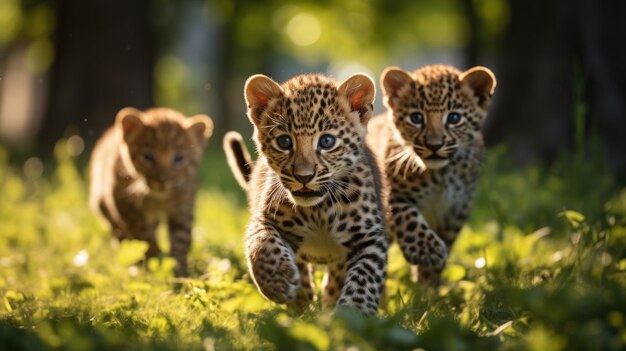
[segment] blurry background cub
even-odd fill
[[[146,254],[147,258],[158,255],[160,251],[155,238],[156,227],[164,216],[167,220],[170,242],[170,255],[176,259],[177,264],[175,270],[177,276],[188,276],[187,257],[190,246],[198,168],[207,139],[212,135],[213,122],[208,116],[200,115],[188,118],[176,111],[165,108],[156,108],[143,111],[128,107],[118,111],[115,123],[97,142],[90,159],[90,205],[93,210],[100,213],[110,223],[112,234],[120,240],[131,239],[146,241],[149,245]]]

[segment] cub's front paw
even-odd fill
[[[414,241],[412,241],[407,237],[403,243],[403,246],[409,246],[404,248],[404,250],[407,259],[411,264],[415,264],[422,267],[439,267],[443,266],[448,254],[445,242],[433,232],[425,233],[421,231]]]
[[[300,285],[300,277],[296,265],[291,260],[281,257],[276,259],[272,258],[257,262],[253,268],[253,273],[255,282],[260,292],[269,300],[279,303],[286,303],[293,300]]]

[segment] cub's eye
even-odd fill
[[[448,114],[446,118],[446,124],[453,125],[457,124],[460,122],[462,118],[460,114],[459,113],[451,112],[453,113]]]
[[[175,153],[173,160],[174,164],[179,164],[184,160],[184,156],[182,154],[178,153],[176,155]]]
[[[411,123],[415,124],[416,125],[423,124],[424,122],[424,117],[421,113],[417,112],[415,112],[411,114],[409,118],[410,118]]]
[[[155,160],[155,158],[152,152],[147,151],[143,153],[143,159],[149,163],[153,163]]]
[[[279,148],[285,150],[290,150],[292,146],[292,141],[290,137],[286,135],[280,135],[276,140],[276,142]]]
[[[326,149],[326,150],[330,149],[334,146],[336,142],[336,138],[334,136],[327,134],[321,136],[318,142],[319,147],[322,149]]]

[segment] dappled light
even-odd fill
[[[198,0],[0,0],[0,350],[626,350],[626,1],[386,0],[298,1]],[[179,128],[189,134],[166,143],[157,137],[129,151],[129,141],[146,125],[138,116],[157,106],[182,112],[176,127],[165,123],[159,138]],[[281,293],[282,284],[271,285],[281,278],[273,265],[294,259],[285,270],[293,274],[280,283],[298,288],[311,279],[314,293],[294,288],[292,301],[277,303],[263,296]],[[346,186],[308,187],[322,163],[340,149],[347,168],[330,168],[324,176]],[[102,177],[94,177],[93,146],[110,126],[116,144],[102,152]],[[267,246],[253,254],[247,232],[268,230],[284,246]],[[378,159],[385,185],[398,191],[383,195],[372,189],[377,170],[365,155],[365,142]],[[130,184],[90,202],[90,194],[113,178]],[[139,218],[137,228],[156,235],[158,250],[144,235],[131,236],[128,223]],[[148,185],[148,175],[138,172],[133,157],[160,170]],[[359,257],[348,279],[346,266],[325,277],[325,269]],[[285,165],[251,162],[270,149]],[[185,214],[175,219],[150,208],[152,202]],[[326,261],[305,277],[311,251]],[[181,168],[176,190],[167,189],[168,172]],[[198,185],[184,202],[168,197]],[[269,264],[257,272],[250,268],[260,255]],[[387,235],[394,236],[387,254],[385,278],[383,253]],[[426,81],[444,71],[441,84],[427,87]],[[323,306],[325,296],[336,295],[339,306]],[[291,189],[282,182],[297,178],[303,187]],[[270,281],[269,293],[261,289],[257,277]],[[344,128],[334,136],[333,113]],[[312,84],[314,73],[333,79]],[[296,163],[313,174],[296,174]],[[309,152],[312,162],[302,161],[300,151]],[[316,146],[309,148],[300,143],[302,136]],[[228,161],[223,148],[235,145]],[[228,165],[243,172],[237,180]],[[291,125],[299,117],[307,129]],[[257,73],[266,76],[246,86]],[[256,175],[245,172],[265,164]],[[463,153],[468,144],[478,153]],[[456,155],[456,168],[446,174]],[[119,211],[124,200],[133,205]]]
[[[321,32],[320,24],[317,18],[313,15],[305,13],[300,13],[288,21],[286,28],[287,35],[293,43],[300,46],[307,46],[315,43],[319,39]]]
[[[443,274],[443,285],[435,292],[410,282],[410,273],[396,245],[391,247],[387,288],[380,318],[365,318],[351,310],[338,310],[333,316],[316,305],[301,318],[290,310],[262,299],[250,282],[243,258],[242,231],[248,216],[242,203],[222,188],[199,193],[190,259],[191,278],[172,278],[175,260],[162,256],[138,265],[148,247],[144,242],[124,241],[114,246],[105,226],[87,210],[85,181],[67,139],[56,145],[56,166],[46,170],[47,178],[26,176],[7,168],[6,150],[2,154],[0,217],[3,227],[0,250],[2,306],[2,339],[19,345],[20,334],[4,335],[10,330],[34,330],[34,344],[65,348],[80,342],[90,349],[98,344],[119,347],[156,347],[168,349],[211,347],[215,349],[248,349],[262,345],[297,350],[346,348],[350,345],[365,349],[405,349],[414,347],[445,349],[497,349],[502,346],[536,350],[598,347],[617,350],[624,346],[624,275],[626,264],[623,255],[626,242],[626,191],[618,192],[606,203],[587,204],[606,208],[599,217],[590,218],[575,210],[563,210],[557,194],[546,208],[555,225],[543,228],[540,220],[526,224],[537,229],[528,231],[511,224],[485,221],[465,226]],[[513,205],[527,191],[543,193],[542,183],[559,182],[560,174],[552,174],[535,186],[505,195]],[[480,202],[473,217],[494,217],[494,209]],[[503,214],[503,223],[511,222],[517,216],[528,216],[533,211],[519,206],[520,213]],[[31,159],[23,166],[38,175],[42,166]],[[488,164],[501,165],[497,155],[491,155]],[[486,179],[479,191],[491,193]],[[529,177],[521,171],[516,177]],[[202,172],[212,172],[209,165]]]

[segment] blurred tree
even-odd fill
[[[32,144],[33,134],[42,118],[47,89],[47,72],[53,59],[53,48],[50,38],[55,26],[54,3],[38,0],[23,1],[19,0],[2,0],[0,4],[0,141],[18,148],[27,148]]]
[[[486,141],[490,145],[506,141],[514,159],[518,162],[524,164],[537,159],[550,163],[557,158],[564,149],[571,151],[578,144],[590,145],[591,130],[598,131],[606,149],[608,162],[622,177],[626,176],[626,157],[623,153],[626,147],[626,80],[626,23],[622,18],[626,11],[626,2],[618,0],[575,0],[525,1],[509,0],[511,16],[498,65],[498,91],[491,118],[486,128]],[[583,140],[575,140],[576,128],[584,130]],[[582,86],[584,91],[577,93],[576,86]],[[584,117],[584,122],[575,119]]]
[[[274,31],[270,24],[272,15],[279,5],[280,1],[261,2],[253,0],[238,0],[228,1],[210,0],[210,9],[214,11],[219,24],[216,66],[213,76],[213,84],[216,88],[216,114],[220,116],[217,128],[222,131],[233,129],[251,128],[244,115],[245,107],[243,100],[243,86],[246,78],[251,75],[257,73],[269,74],[269,62],[276,51],[276,44],[273,40]]]
[[[263,72],[270,75],[268,67],[276,48],[270,40],[273,29],[267,25],[277,4],[247,0],[222,1],[218,0],[197,0],[184,2],[158,1],[155,6],[157,17],[156,29],[159,34],[158,43],[160,50],[155,73],[156,85],[156,103],[176,108],[188,113],[199,113],[198,108],[211,115],[215,123],[216,136],[211,140],[220,142],[222,133],[231,129],[246,129],[250,126],[245,117],[245,106],[243,102],[243,85],[248,75]],[[201,36],[204,42],[197,42]]]
[[[47,147],[65,135],[68,127],[76,128],[72,133],[79,132],[91,141],[113,121],[116,113],[123,106],[134,106],[140,108],[147,108],[153,104],[153,68],[155,60],[155,40],[151,23],[151,0],[95,0],[91,1],[73,0],[59,0],[57,10],[58,24],[54,39],[56,57],[52,68],[47,113],[38,137],[40,146]]]
[[[479,34],[481,26],[480,18],[476,7],[473,0],[459,0],[460,4],[460,7],[467,22],[467,38],[464,50],[464,61],[466,67],[472,67],[478,65],[479,61],[479,56],[481,47],[479,39]]]

